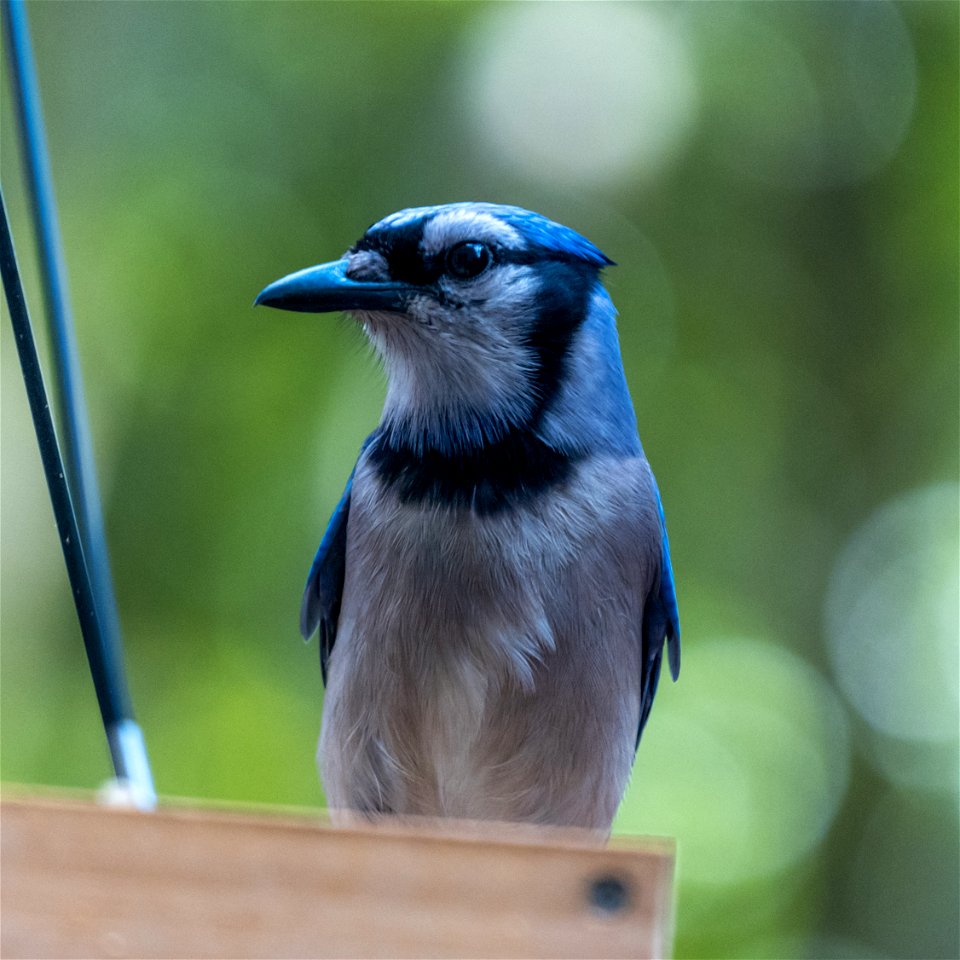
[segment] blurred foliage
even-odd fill
[[[251,310],[257,290],[288,271],[337,256],[372,222],[402,206],[486,198],[529,206],[583,231],[621,265],[608,273],[644,443],[665,494],[686,644],[682,682],[663,684],[617,830],[673,833],[680,843],[677,956],[957,957],[958,8],[955,3],[790,4],[95,3],[74,0],[29,4],[134,697],[162,794],[314,806],[323,802],[312,759],[322,700],[316,650],[297,641],[297,604],[306,569],[362,439],[377,421],[384,382],[358,331],[340,320]],[[94,787],[107,775],[106,755],[6,320],[2,329],[2,778],[7,781]],[[0,102],[0,169],[35,317],[39,295],[7,72]]]

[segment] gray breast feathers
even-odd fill
[[[644,695],[646,666],[642,641],[645,598],[659,579],[661,550],[658,498],[647,464],[641,457],[585,461],[561,490],[513,510],[485,516],[450,507],[400,503],[361,458],[353,481],[347,536],[347,560],[336,647],[331,656],[320,757],[331,806],[456,816],[582,823],[588,818],[612,816],[629,775]]]

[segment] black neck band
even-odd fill
[[[469,509],[478,514],[487,515],[524,504],[568,480],[574,470],[577,458],[549,446],[530,429],[516,428],[505,434],[500,440],[465,451],[452,452],[432,447],[419,451],[393,439],[383,429],[375,434],[367,452],[382,483],[394,491],[403,503],[425,503]]]

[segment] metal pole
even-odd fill
[[[14,83],[22,144],[51,337],[51,345],[58,385],[57,405],[66,461],[65,479],[71,494],[98,624],[97,645],[106,670],[109,698],[100,700],[112,759],[118,777],[133,782],[137,793],[155,803],[155,795],[142,732],[135,722],[123,668],[119,621],[113,588],[93,454],[68,294],[65,268],[37,82],[24,3],[20,0],[4,0],[3,9]],[[94,658],[90,660],[97,681]]]

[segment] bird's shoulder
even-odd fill
[[[348,524],[357,465],[347,479],[344,491],[333,511],[310,568],[302,597],[300,615],[300,631],[305,640],[309,640],[315,632],[319,631],[320,655],[322,676],[326,682],[327,664],[336,636],[337,625],[342,599],[346,568]],[[371,441],[369,437],[361,448],[360,459]]]
[[[588,475],[583,478],[584,490],[592,495],[591,512],[596,517],[603,548],[620,569],[627,571],[643,600],[643,619],[641,635],[645,661],[644,673],[658,674],[662,648],[666,645],[671,674],[677,678],[680,664],[680,628],[678,606],[669,539],[662,499],[650,465],[643,454],[615,459],[597,458]]]

